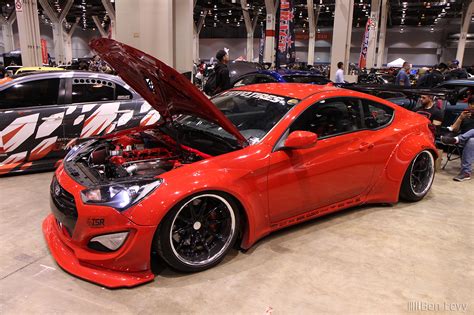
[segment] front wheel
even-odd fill
[[[430,189],[434,179],[435,167],[434,158],[431,152],[424,150],[415,157],[408,168],[406,172],[401,186],[400,197],[407,201],[418,201],[424,198]]]
[[[238,235],[240,220],[237,205],[229,198],[223,194],[216,192],[198,194],[188,198],[181,202],[167,214],[156,236],[155,246],[160,255],[166,263],[176,270],[187,272],[195,272],[207,269],[219,263],[234,244]]]

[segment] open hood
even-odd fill
[[[246,145],[247,141],[229,119],[200,91],[183,75],[159,60],[137,49],[111,39],[101,38],[90,41],[90,46],[99,56],[113,67],[120,77],[144,98],[149,104],[155,108],[166,121],[171,121],[173,115],[188,114],[202,118],[210,122],[215,123],[234,136],[242,145]]]

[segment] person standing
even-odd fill
[[[403,64],[403,66],[398,73],[395,80],[395,84],[407,87],[408,87],[412,86],[410,84],[409,74],[410,68],[411,68],[409,63],[405,61]]]
[[[335,83],[345,83],[344,77],[343,62],[338,62],[337,64],[338,70],[336,72]]]
[[[431,72],[427,73],[419,79],[417,83],[417,87],[424,88],[431,88],[436,86],[443,82],[445,79],[444,77],[447,71],[448,67],[445,63],[441,63],[435,67],[434,68]]]
[[[446,75],[446,80],[466,79],[468,78],[468,74],[467,71],[459,67],[459,61],[457,60],[453,60],[450,65],[450,70]]]
[[[216,79],[216,89],[215,93],[218,93],[231,88],[229,72],[227,64],[228,64],[229,60],[229,56],[226,52],[225,50],[219,50],[216,55],[216,60],[217,58],[218,62],[215,67]]]
[[[6,70],[4,66],[3,62],[0,62],[0,79],[4,78],[6,74]]]

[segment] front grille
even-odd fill
[[[71,235],[72,237],[78,216],[77,210],[75,202],[73,195],[68,192],[62,187],[59,184],[55,176],[54,175],[50,188],[50,201],[51,209],[56,218],[68,232],[70,237]]]

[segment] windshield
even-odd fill
[[[300,100],[292,98],[288,98],[265,93],[242,91],[230,91],[219,94],[211,100],[237,128],[244,137],[252,144],[259,142],[278,122],[293,106],[297,104]],[[211,134],[217,137],[235,141],[235,137],[217,125],[197,117],[188,115],[182,115],[175,121],[183,126]]]
[[[320,85],[324,85],[332,81],[324,77],[320,76],[300,75],[285,75],[283,77],[286,82],[297,83],[307,83]]]

